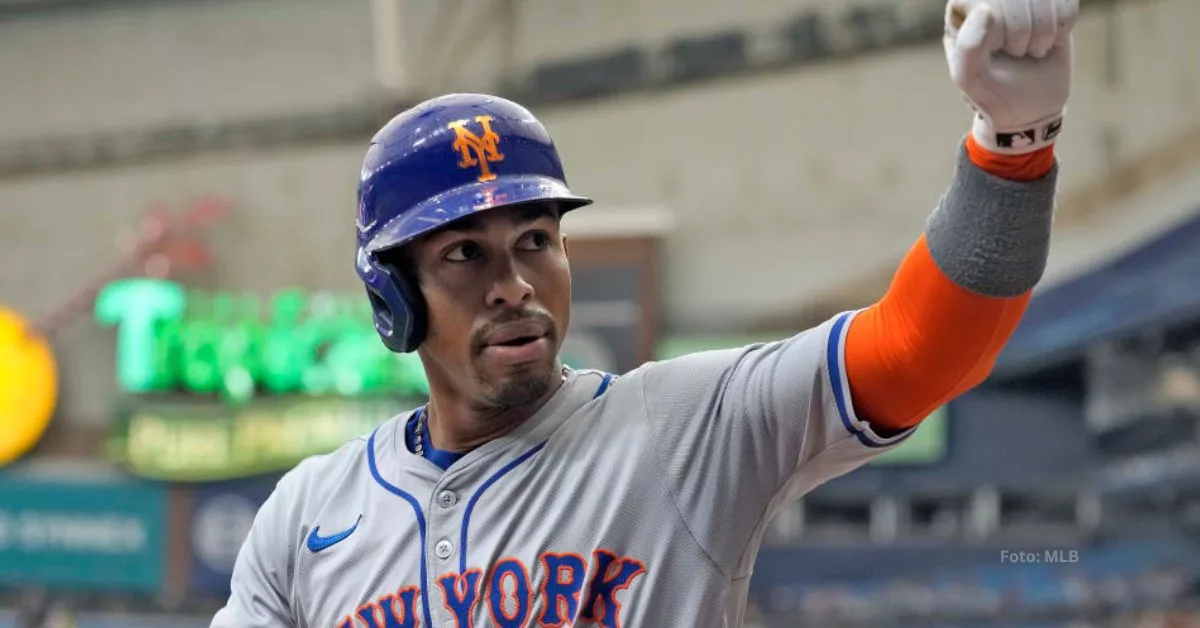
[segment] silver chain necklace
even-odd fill
[[[423,458],[425,457],[424,442],[424,427],[429,408],[427,406],[422,408],[415,430],[416,443],[415,441],[414,453],[418,456]]]

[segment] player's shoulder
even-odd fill
[[[281,478],[280,484],[289,484],[294,487],[307,486],[328,481],[329,477],[341,475],[341,471],[353,466],[354,462],[361,459],[366,449],[368,437],[360,435],[344,443],[336,449],[330,452],[308,456],[299,462]]]
[[[604,369],[586,368],[572,368],[573,374],[571,385],[575,391],[571,393],[576,399],[578,404],[573,411],[577,410],[587,412],[603,412],[609,409],[619,408],[619,412],[627,412],[630,403],[635,403],[641,401],[641,392],[640,371],[644,366],[624,373],[612,372]]]
[[[753,342],[718,348],[708,348],[680,353],[676,355],[650,360],[627,373],[624,377],[628,383],[647,384],[665,377],[695,378],[714,377],[731,368],[748,355],[762,350],[772,343],[766,342]]]
[[[390,419],[371,432],[357,436],[328,453],[312,455],[303,459],[284,475],[277,484],[276,491],[281,499],[299,504],[314,505],[322,504],[333,498],[346,495],[350,488],[363,485],[365,477],[369,472],[365,461],[372,434],[395,429],[395,425],[403,421],[412,412],[405,412]]]
[[[825,359],[831,348],[830,341],[845,334],[847,325],[857,312],[841,312],[799,332],[740,341],[733,340],[710,347],[687,351],[677,351],[673,356],[646,362],[626,375],[628,379],[643,382],[650,392],[661,386],[704,387],[713,385],[741,370],[770,362],[783,352],[803,352],[818,360]]]

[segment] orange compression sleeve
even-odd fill
[[[984,296],[958,286],[938,268],[922,235],[904,258],[886,294],[877,302],[856,315],[847,333],[845,362],[854,406],[858,416],[876,426],[897,430],[912,427],[938,407],[982,382],[1020,321],[1031,297],[1031,292],[1008,298]],[[1053,146],[1025,155],[998,155],[979,147],[969,135],[965,146],[972,163],[995,176],[1017,181],[1032,181],[1050,172],[1054,164]]]

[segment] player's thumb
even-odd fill
[[[991,55],[1002,48],[1004,41],[1001,20],[987,3],[979,3],[972,6],[954,38],[952,54],[952,71],[956,79],[960,81],[972,82],[977,75],[985,69]]]

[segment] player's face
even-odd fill
[[[487,408],[505,408],[533,403],[545,395],[559,376],[557,354],[569,322],[571,285],[565,238],[560,232],[558,211],[546,205],[532,205],[484,211],[413,243],[413,254],[430,317],[428,334],[420,349],[432,385],[444,387],[467,396],[472,404]]]

